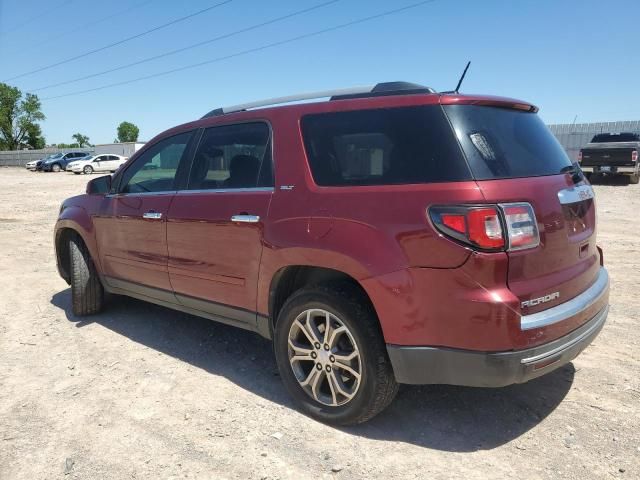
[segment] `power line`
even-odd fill
[[[211,6],[191,14],[184,16],[148,30],[107,45],[66,59],[13,77],[7,79],[5,82],[11,81],[19,78],[46,70],[84,57],[113,47],[143,36],[167,27],[184,21],[207,12],[211,10],[232,2],[234,0],[225,0]]]
[[[109,84],[89,89],[77,91],[55,96],[43,98],[42,100],[50,100],[83,94],[101,90],[167,75],[181,71],[187,70],[256,52],[291,43],[301,40],[366,22],[418,7],[426,4],[435,2],[437,0],[425,0],[402,7],[394,9],[341,24],[276,42],[271,43],[250,49],[238,52],[221,57],[160,72],[124,81]]]
[[[244,33],[300,15],[338,2],[342,0],[331,0],[320,4],[300,10],[266,21],[225,34],[203,41],[170,51],[106,70],[64,81],[32,89],[28,89],[29,92],[35,92],[77,82],[136,66],[144,63],[180,53],[189,50],[240,34]]]
[[[24,50],[28,51],[34,48],[61,38],[71,35],[99,24],[118,16],[123,15],[152,2],[153,0],[146,0],[133,5],[123,10],[122,10],[88,23],[84,23],[72,30],[65,30],[60,34],[47,37],[36,43],[26,46]]]
[[[49,9],[23,22],[12,29],[2,32],[0,32],[0,36],[8,34],[18,30],[31,23],[50,14],[64,6],[68,4],[73,2],[75,0],[65,0]]]

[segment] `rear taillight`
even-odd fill
[[[500,206],[504,215],[507,232],[508,242],[508,250],[519,250],[536,247],[540,241],[535,215],[530,204],[526,203],[516,203],[514,204],[501,204]]]
[[[437,230],[449,237],[479,249],[492,251],[505,250],[519,250],[536,247],[539,243],[539,235],[534,212],[530,204],[526,203],[473,206],[458,205],[454,206],[434,206],[429,209],[429,215]]]
[[[638,152],[634,150],[633,152],[632,150],[632,154],[631,158],[632,162],[637,162],[638,158]]]
[[[578,154],[577,159],[578,163],[581,163],[582,159],[582,151],[579,151]]]

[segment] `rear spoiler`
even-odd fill
[[[514,99],[499,97],[480,96],[468,95],[453,95],[445,94],[440,97],[440,105],[450,105],[463,104],[470,105],[489,106],[512,109],[529,112],[536,113],[539,111],[538,107],[532,104],[522,101]]]

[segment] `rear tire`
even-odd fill
[[[279,314],[274,333],[274,346],[277,365],[285,387],[306,413],[323,422],[340,425],[351,425],[365,422],[385,409],[393,401],[398,389],[377,318],[373,310],[361,293],[349,284],[318,285],[298,290],[286,301]],[[314,326],[311,335],[307,327],[311,322]],[[326,335],[326,324],[330,325],[329,335]],[[318,341],[308,341],[315,335]]]
[[[638,184],[640,181],[640,174],[630,175],[629,180],[630,184]]]
[[[103,306],[104,298],[104,290],[88,250],[86,246],[80,237],[76,236],[69,240],[70,264],[71,264],[70,273],[72,296],[72,303],[73,313],[78,316],[91,315],[99,312]]]

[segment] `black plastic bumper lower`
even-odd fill
[[[482,387],[499,387],[517,383],[523,383],[552,371],[570,362],[593,341],[602,328],[606,320],[609,307],[606,306],[588,322],[569,334],[546,344],[525,350],[489,353],[445,348],[386,345],[397,382],[408,384],[445,384]]]

